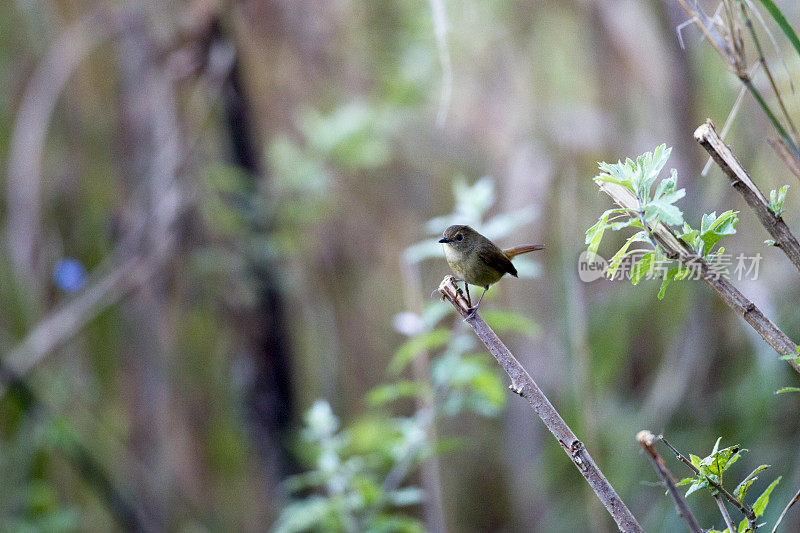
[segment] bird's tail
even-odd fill
[[[507,255],[509,259],[513,259],[516,256],[525,253],[543,249],[546,247],[542,244],[532,244],[530,245],[524,245],[516,246],[511,248],[503,249],[503,252]]]

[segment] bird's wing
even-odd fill
[[[503,273],[507,273],[517,277],[517,271],[508,257],[505,253],[492,253],[488,250],[479,250],[478,254],[481,260],[488,265]],[[500,249],[495,250],[502,252]]]

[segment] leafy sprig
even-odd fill
[[[780,217],[784,211],[783,205],[789,186],[788,184],[783,186],[777,190],[771,190],[770,194],[769,205],[770,208],[776,217]]]
[[[719,449],[720,437],[716,442],[711,453],[702,459],[692,454],[688,455],[692,464],[699,472],[694,476],[685,478],[676,485],[691,485],[686,493],[687,497],[700,489],[707,488],[715,495],[719,492],[718,486],[722,486],[723,480],[723,475],[747,450],[741,448],[737,445]],[[767,469],[771,465],[761,465],[756,468],[741,481],[733,492],[733,496],[743,505],[749,488],[758,478],[758,474]],[[761,517],[765,510],[772,492],[782,478],[778,477],[765,489],[752,505],[752,511],[756,518]],[[743,533],[750,531],[747,519],[743,519],[737,528],[737,533]],[[725,532],[711,529],[709,533],[723,533]]]
[[[610,259],[605,275],[610,278],[614,277],[625,260],[629,258],[633,260],[630,273],[631,282],[635,285],[645,278],[656,273],[662,282],[658,295],[659,300],[663,298],[667,285],[673,280],[686,279],[694,270],[670,259],[654,237],[651,229],[660,222],[672,228],[678,237],[688,244],[703,260],[710,263],[724,251],[724,247],[714,248],[723,237],[735,233],[738,222],[738,211],[729,210],[717,216],[715,212],[703,215],[700,228],[695,230],[684,219],[683,212],[675,203],[685,196],[685,189],[677,187],[677,170],[671,169],[669,176],[656,183],[671,153],[671,149],[662,144],[653,151],[642,154],[634,161],[629,158],[624,162],[619,161],[615,164],[603,162],[599,163],[600,174],[593,179],[597,183],[613,183],[626,188],[635,195],[638,205],[636,210],[624,208],[609,209],[600,216],[597,222],[586,231],[585,243],[590,254],[596,254],[606,230],[617,231],[629,228],[637,230]],[[631,246],[635,243],[643,243],[645,248]]]

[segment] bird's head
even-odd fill
[[[448,245],[457,250],[465,250],[474,245],[475,237],[478,233],[467,225],[453,225],[444,230],[442,238],[438,242]]]

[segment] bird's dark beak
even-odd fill
[[[439,243],[447,243],[451,242],[451,240],[445,237],[442,238],[438,240]]]

